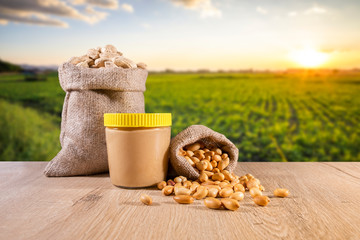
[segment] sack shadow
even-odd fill
[[[109,178],[109,173],[102,173],[100,174],[90,175],[84,177],[97,178]]]

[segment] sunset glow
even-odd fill
[[[303,67],[309,68],[318,67],[325,63],[329,58],[329,54],[322,52],[310,47],[307,47],[302,49],[291,51],[290,56],[291,60]]]

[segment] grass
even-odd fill
[[[358,126],[360,119],[360,73],[312,74],[283,74],[273,73],[255,74],[225,73],[221,74],[213,73],[205,74],[151,74],[148,79],[145,95],[146,112],[173,112],[173,120],[172,135],[174,136],[189,125],[196,124],[202,124],[222,133],[237,145],[240,151],[239,161],[360,161],[359,138],[360,130]],[[24,82],[21,75],[9,77],[0,76],[0,98],[8,104],[15,104],[18,108],[12,112],[22,118],[30,119],[35,118],[35,113],[39,115],[58,132],[50,131],[47,137],[53,145],[47,146],[50,152],[41,159],[47,160],[59,149],[59,145],[54,144],[52,139],[57,139],[63,100],[65,95],[59,85],[56,74],[49,75],[46,82]],[[6,154],[0,149],[1,159],[11,159],[15,155]],[[23,149],[35,149],[31,142],[24,143]],[[0,144],[14,146],[2,139]],[[4,113],[0,112],[0,121],[4,122]],[[35,152],[29,150],[29,159],[36,159],[30,157]],[[5,121],[10,128],[15,123]],[[24,107],[33,113],[21,111]],[[43,132],[38,127],[37,132]]]
[[[52,123],[54,117],[48,114],[40,114],[35,110],[22,107],[16,104],[11,104],[0,99],[0,110],[1,114],[0,123],[1,128],[0,135],[0,160],[19,160],[26,161],[31,160],[35,161],[40,160],[51,160],[56,155],[59,148],[60,148],[59,137],[60,132],[58,127]]]

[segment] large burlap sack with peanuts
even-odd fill
[[[228,154],[230,160],[228,165],[225,169],[231,172],[235,169],[237,163],[239,151],[235,145],[228,139],[222,134],[214,131],[206,126],[200,125],[192,125],[181,132],[171,140],[170,149],[170,160],[172,167],[178,175],[184,176],[190,179],[196,180],[199,176],[199,171],[192,166],[190,164],[186,159],[183,154],[184,148],[189,145],[197,142],[201,142],[207,149],[219,148]]]
[[[68,61],[59,67],[59,79],[61,87],[66,93],[63,106],[60,141],[62,149],[52,161],[48,163],[44,172],[46,176],[64,176],[85,175],[99,173],[108,171],[107,155],[103,117],[104,113],[144,113],[144,98],[145,84],[148,72],[144,69],[136,68],[122,69],[124,68],[86,68],[75,66]]]

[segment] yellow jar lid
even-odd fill
[[[109,127],[163,127],[172,125],[172,118],[171,113],[104,113],[104,126]]]

